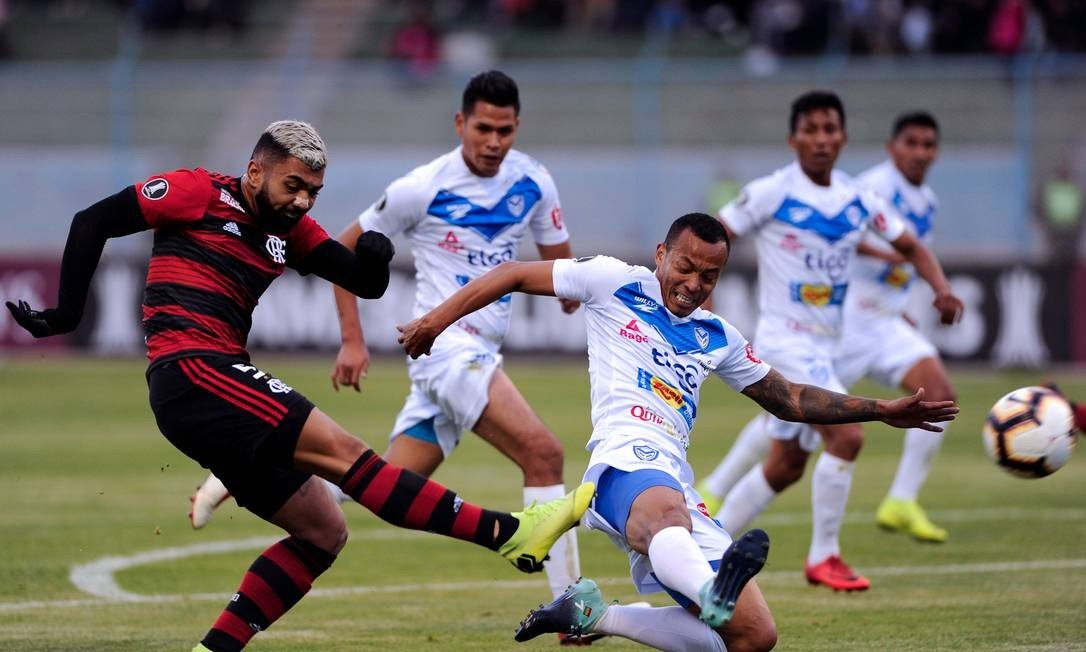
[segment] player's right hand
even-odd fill
[[[933,305],[940,315],[940,320],[943,325],[951,325],[957,323],[961,318],[964,312],[964,305],[960,298],[949,291],[936,294]]]
[[[43,338],[57,333],[49,319],[56,310],[50,309],[40,311],[31,309],[29,304],[23,300],[19,300],[17,305],[7,301],[6,305],[16,322],[36,338]]]
[[[342,344],[336,359],[331,378],[334,390],[339,391],[340,385],[353,387],[356,392],[360,392],[360,380],[367,377],[370,360],[370,353],[364,343],[352,343]]]
[[[416,359],[423,355],[430,353],[433,343],[442,330],[427,327],[424,323],[426,315],[403,325],[396,325],[397,330],[401,333],[397,340],[403,347],[405,351],[411,358]]]

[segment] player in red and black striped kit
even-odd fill
[[[316,475],[338,483],[344,492],[391,524],[439,533],[494,549],[526,573],[540,571],[549,546],[581,517],[594,491],[586,484],[563,498],[513,514],[488,510],[466,502],[442,485],[385,462],[286,383],[252,365],[245,347],[254,309],[261,294],[289,266],[304,274],[313,273],[364,298],[379,298],[387,288],[393,246],[376,231],[364,232],[350,252],[307,215],[322,187],[326,157],[324,142],[310,125],[292,120],[272,123],[259,138],[244,176],[236,178],[200,169],[169,172],[132,185],[76,214],[65,246],[57,308],[37,311],[23,301],[6,304],[19,324],[38,338],[72,331],[80,322],[90,282],[107,239],[153,229],[155,234],[143,304],[143,324],[148,348],[150,403],[161,431],[177,448],[217,475],[243,507],[286,530],[289,536],[266,550],[250,567],[234,597],[195,650],[235,651],[300,600],[345,544],[347,533],[343,512]]]

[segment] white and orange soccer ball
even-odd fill
[[[1065,398],[1048,388],[1033,386],[1016,389],[1002,397],[992,406],[983,429],[983,441],[988,455],[1004,470],[1019,477],[1038,478],[1052,474],[1066,464],[1072,452],[1077,437],[1072,408]]]

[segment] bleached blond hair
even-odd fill
[[[256,159],[267,154],[277,157],[286,156],[297,158],[313,171],[320,171],[327,166],[327,156],[326,145],[314,127],[306,122],[291,120],[281,120],[272,123],[265,129],[253,151],[252,158]]]

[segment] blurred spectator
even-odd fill
[[[848,33],[848,48],[850,53],[883,55],[901,52],[900,31],[903,8],[900,0],[845,0],[844,5],[845,17]]]
[[[241,33],[247,26],[248,0],[135,0],[134,11],[144,29],[164,32],[191,29],[202,32],[223,27],[235,34]]]
[[[8,9],[8,5],[7,0],[0,0],[0,59],[5,59],[11,56],[11,51],[7,33]]]
[[[985,52],[987,47],[987,35],[991,8],[988,0],[945,0],[936,4],[934,43],[934,47],[937,52],[948,53],[971,54]]]
[[[388,48],[388,56],[393,60],[403,80],[411,84],[426,83],[432,78],[440,62],[441,36],[431,19],[431,8],[428,3],[421,1],[410,2],[408,20],[397,28],[391,36]]]
[[[900,29],[900,38],[905,50],[910,53],[919,53],[928,52],[931,47],[933,28],[933,16],[928,2],[922,0],[912,4],[903,11]]]
[[[1056,51],[1073,52],[1081,52],[1086,51],[1086,3],[1081,0],[1042,0],[1035,3],[1043,21],[1044,29],[1049,48]]]
[[[1025,37],[1028,14],[1027,0],[998,0],[996,7],[989,24],[988,37],[988,43],[991,51],[998,54],[1007,55],[1013,55],[1021,49]]]
[[[1065,154],[1061,159],[1054,174],[1044,181],[1039,192],[1037,211],[1041,226],[1047,236],[1049,248],[1049,256],[1052,261],[1058,263],[1072,262],[1077,254],[1077,246],[1083,227],[1085,197],[1070,154]]]

